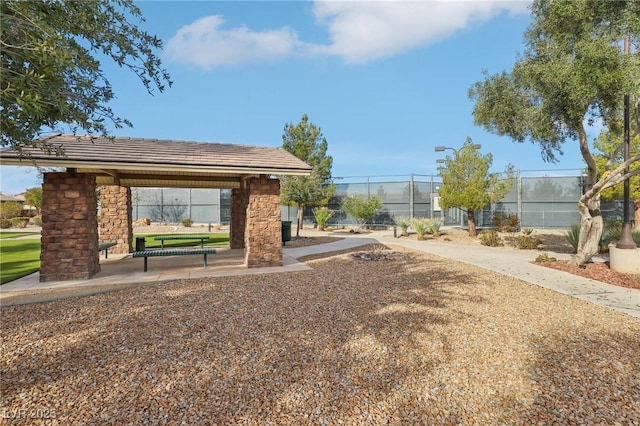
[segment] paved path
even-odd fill
[[[534,251],[454,244],[430,241],[420,241],[403,238],[395,238],[387,231],[368,234],[335,234],[346,238],[333,243],[292,249],[285,249],[285,253],[293,258],[297,258],[321,252],[336,251],[355,247],[359,245],[379,242],[386,245],[395,245],[432,254],[481,267],[549,289],[623,312],[640,319],[640,290],[611,285],[565,272],[539,266],[531,263],[540,252]],[[568,259],[572,256],[567,254],[551,254],[558,259]]]

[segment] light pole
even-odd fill
[[[456,154],[460,151],[456,149],[455,148],[443,146],[436,146],[435,148],[435,152],[443,152],[448,149],[454,151]],[[468,146],[474,149],[480,149],[482,145],[478,144],[472,144]]]
[[[629,211],[630,197],[630,178],[628,177],[624,180],[623,193],[623,221],[620,239],[615,246],[619,249],[635,249],[637,248],[632,236]],[[630,98],[629,94],[624,94],[624,101],[624,162],[628,161],[630,154]],[[629,36],[625,36],[624,41],[624,53],[628,55],[630,50],[630,40]],[[629,167],[627,166],[624,170],[625,175],[629,173]]]

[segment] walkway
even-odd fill
[[[192,264],[181,267],[172,261],[168,266],[162,262],[150,263],[149,272],[143,273],[140,259],[115,259],[102,260],[102,271],[91,280],[48,283],[39,283],[37,273],[4,285],[0,287],[0,301],[4,306],[8,303],[19,303],[19,293],[74,287],[103,287],[107,289],[117,285],[133,285],[137,283],[155,283],[171,279],[268,273],[307,270],[312,268],[295,260],[315,254],[349,249],[367,244],[376,243],[399,246],[470,264],[487,269],[555,291],[610,308],[640,318],[640,290],[615,286],[552,269],[539,266],[531,263],[539,253],[534,251],[462,245],[430,241],[418,241],[405,238],[393,238],[391,231],[380,231],[369,234],[333,234],[345,239],[331,243],[297,248],[284,248],[283,267],[246,269],[242,264],[242,251],[227,250],[211,257],[209,269],[194,268]],[[319,235],[328,236],[333,235],[305,230],[304,236]],[[559,259],[569,259],[569,254],[552,254]],[[195,263],[202,261],[195,255]],[[214,268],[216,261],[220,265]]]

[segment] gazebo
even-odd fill
[[[100,270],[98,240],[117,242],[110,252],[123,254],[132,252],[132,216],[131,187],[218,188],[232,189],[230,243],[232,249],[244,249],[244,262],[247,267],[282,266],[280,194],[278,175],[310,175],[311,167],[284,149],[243,145],[120,137],[103,137],[56,134],[37,141],[47,145],[51,150],[28,147],[21,153],[11,149],[0,150],[1,165],[36,166],[46,168],[58,168],[65,171],[44,173],[43,190],[40,282],[79,279],[89,279]],[[97,215],[98,207],[96,187],[100,187],[101,216]]]

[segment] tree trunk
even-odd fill
[[[299,237],[299,232],[303,227],[304,208],[304,204],[299,204],[298,207],[297,223],[296,232],[296,237]]]
[[[600,197],[599,193],[597,195],[587,198],[583,196],[578,204],[581,217],[581,224],[577,252],[569,262],[575,265],[579,265],[584,264],[590,260],[593,256],[599,253],[601,236],[603,231],[603,221],[600,210]]]
[[[472,210],[468,210],[467,213],[468,222],[469,234],[470,237],[476,237],[477,233],[475,223],[474,211]]]

